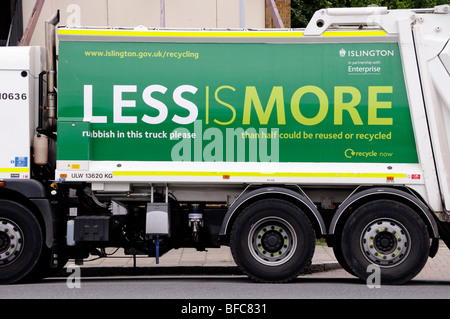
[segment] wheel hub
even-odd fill
[[[19,229],[13,222],[6,220],[1,220],[0,223],[0,266],[5,265],[10,263],[19,256],[22,249],[23,243],[23,238]]]
[[[394,234],[390,233],[387,231],[383,231],[375,236],[374,243],[376,247],[376,249],[387,254],[394,250],[396,246],[396,238]]]
[[[362,235],[361,242],[361,248],[365,256],[370,262],[387,267],[396,265],[402,262],[404,258],[409,252],[409,235],[403,226],[399,223],[393,220],[378,220],[368,225]]]
[[[273,253],[281,250],[283,246],[284,240],[284,239],[281,234],[281,229],[277,231],[275,230],[270,230],[266,232],[262,235],[261,242],[263,249],[267,250],[268,252]]]
[[[249,234],[248,244],[251,252],[255,259],[263,264],[271,266],[276,266],[284,263],[291,258],[297,244],[296,235],[291,225],[281,218],[270,217],[260,221],[253,226]]]

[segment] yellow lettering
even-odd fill
[[[328,110],[329,103],[326,94],[323,90],[318,87],[314,86],[304,86],[295,91],[291,99],[291,111],[296,121],[302,124],[311,126],[320,123],[326,117]],[[319,110],[316,116],[312,118],[308,118],[304,117],[300,110],[300,101],[302,96],[307,93],[313,93],[318,97],[319,101]]]
[[[393,118],[378,118],[377,113],[378,109],[392,109],[392,102],[378,101],[378,93],[393,93],[393,86],[370,86],[368,89],[368,125],[393,125]]]
[[[230,86],[222,86],[218,88],[217,88],[215,92],[215,98],[218,103],[223,105],[227,107],[232,111],[232,115],[231,119],[227,122],[222,122],[215,119],[214,122],[220,125],[228,125],[235,121],[236,116],[236,112],[234,107],[231,105],[219,99],[218,94],[220,90],[225,89],[229,89],[233,91],[234,92],[235,90],[236,89]]]
[[[334,92],[335,92],[334,103],[334,125],[342,125],[343,117],[343,112],[344,110],[348,112],[352,120],[355,125],[362,125],[363,123],[359,114],[355,107],[360,103],[361,99],[361,95],[358,89],[353,87],[341,86],[336,86]],[[343,99],[345,93],[350,94],[352,99],[348,102],[344,102],[344,97]]]
[[[253,85],[246,87],[244,106],[243,117],[243,124],[250,124],[250,121],[252,104],[254,105],[257,116],[260,123],[264,125],[268,123],[270,116],[276,103],[277,115],[277,121],[278,125],[284,125],[285,123],[284,99],[283,94],[283,88],[278,86],[273,88],[271,93],[265,110],[264,111],[256,89]]]

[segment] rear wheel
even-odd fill
[[[374,264],[380,267],[380,278],[382,283],[391,284],[401,284],[410,280],[420,272],[426,263],[430,248],[428,231],[425,224],[415,211],[401,203],[390,200],[377,200],[364,205],[357,209],[349,218],[343,229],[341,246],[344,260],[355,275],[366,280],[371,273],[367,270],[369,265]]]
[[[29,275],[37,263],[41,254],[43,245],[43,238],[40,225],[33,213],[24,206],[15,202],[4,200],[0,200],[0,284],[12,283],[25,278]]]
[[[238,218],[232,228],[230,242],[231,250],[235,261],[242,271],[254,280],[264,282],[287,282],[297,277],[310,264],[314,251],[315,244],[313,227],[305,214],[296,206],[286,201],[277,199],[269,199],[256,202],[245,209]]]
[[[335,256],[336,259],[341,267],[350,274],[354,276],[356,276],[353,271],[347,263],[347,262],[343,255],[341,244],[341,238],[337,239],[337,242],[333,243],[333,252]]]

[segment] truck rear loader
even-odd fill
[[[443,5],[430,9],[392,10],[382,7],[324,9],[316,12],[306,29],[178,29],[58,27],[58,12],[46,22],[47,38],[46,47],[2,47],[0,51],[0,282],[5,284],[51,274],[72,259],[80,262],[92,255],[106,257],[106,248],[121,247],[127,255],[161,256],[172,249],[191,246],[199,250],[229,245],[235,262],[246,275],[259,282],[288,282],[299,276],[312,261],[316,239],[324,238],[345,270],[364,280],[369,276],[368,266],[379,265],[382,283],[401,284],[414,278],[438,249],[439,239],[450,245],[450,175],[448,168],[450,149],[450,5]]]

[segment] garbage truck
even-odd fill
[[[45,277],[63,268],[70,259],[80,263],[93,256],[107,258],[106,248],[121,248],[126,255],[158,258],[172,249],[191,247],[200,251],[229,245],[234,260],[243,273],[258,282],[289,282],[301,274],[311,263],[317,239],[325,240],[344,269],[365,281],[371,273],[368,266],[379,266],[381,283],[401,284],[413,279],[438,251],[440,241],[450,244],[450,41],[450,5],[442,5],[427,9],[389,10],[384,7],[350,8],[330,8],[317,11],[305,29],[193,29],[86,27],[58,26],[58,12],[46,21],[46,46],[0,47],[0,283],[5,284]]]

